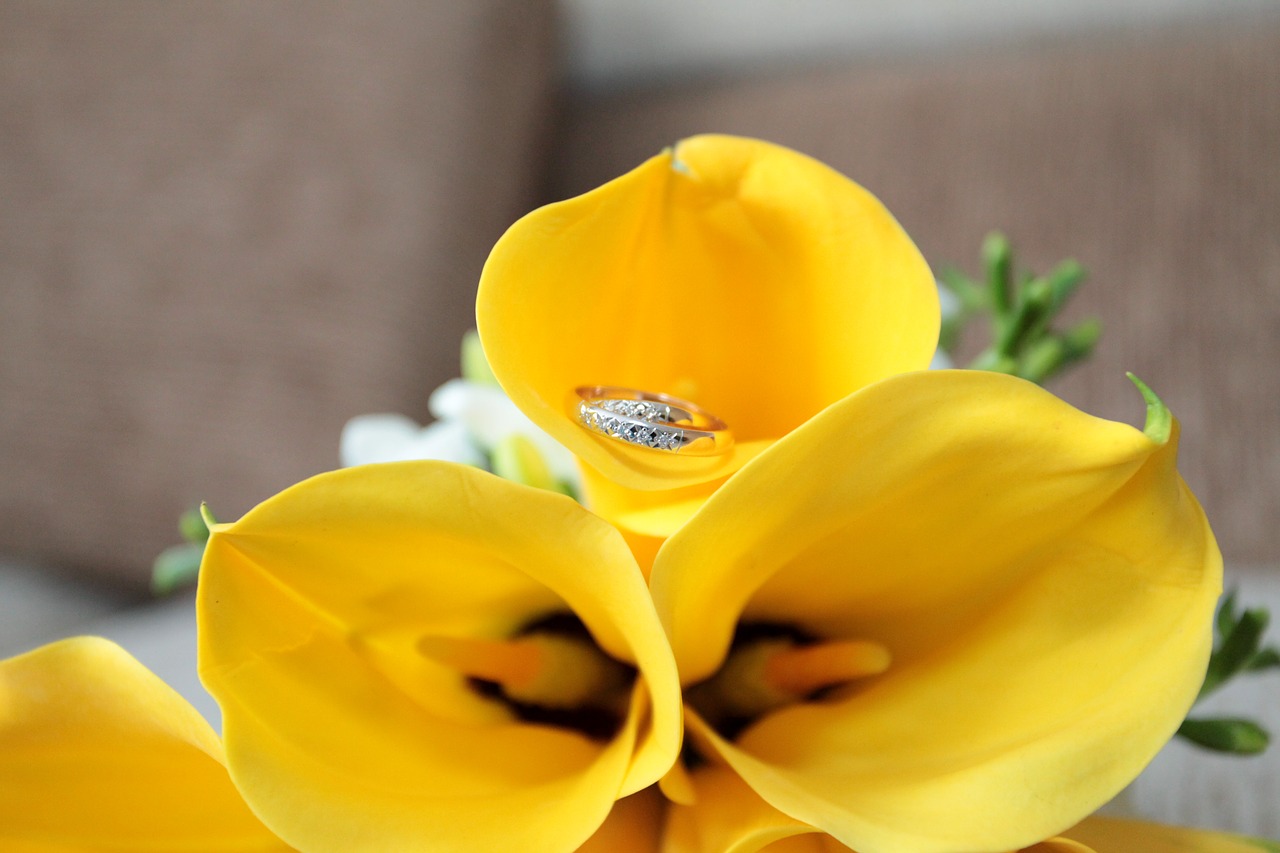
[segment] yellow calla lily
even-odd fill
[[[234,524],[214,526],[205,556],[197,601],[201,677],[222,708],[229,769],[246,800],[285,839],[307,851],[460,850],[563,851],[581,845],[603,824],[615,801],[654,783],[673,764],[681,743],[680,696],[674,664],[641,574],[620,534],[570,499],[451,463],[410,462],[352,468],[316,477],[267,500]]]
[[[721,480],[822,409],[870,382],[899,372],[926,368],[936,346],[940,310],[933,277],[919,252],[889,213],[866,191],[829,168],[796,152],[761,141],[725,136],[698,136],[682,141],[623,176],[583,195],[536,210],[515,223],[496,244],[482,272],[477,305],[478,327],[493,373],[511,398],[533,421],[607,478],[633,490],[668,490]],[[726,421],[737,443],[721,456],[690,456],[629,445],[585,430],[572,412],[576,387],[621,386],[688,399]]]
[[[732,771],[724,767],[704,767],[693,774],[697,795],[696,805],[671,805],[664,840],[663,853],[851,853],[851,849],[825,833],[789,817],[769,806]],[[1146,822],[1094,816],[1058,836],[1023,848],[1015,853],[1274,853],[1280,845],[1230,834],[1160,825]]]
[[[1221,559],[1200,507],[1176,472],[1176,427],[1160,442],[1131,427],[1089,417],[1022,379],[974,371],[938,371],[896,376],[854,394],[788,435],[722,486],[658,552],[650,585],[686,687],[686,723],[694,745],[706,758],[733,768],[769,805],[863,853],[908,850],[918,853],[1011,850],[1054,836],[1093,811],[1133,778],[1173,733],[1196,695],[1209,653],[1213,608],[1221,586]]]
[[[119,647],[100,638],[84,637],[60,641],[0,663],[0,848],[25,853],[69,853],[75,851],[134,851],[210,853],[261,853],[290,849],[255,818],[234,787],[224,765],[222,746],[212,729],[188,703]]]

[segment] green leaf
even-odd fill
[[[1141,380],[1129,371],[1127,376],[1139,390],[1145,400],[1147,409],[1146,420],[1143,431],[1153,442],[1163,445],[1168,441],[1172,431],[1172,416],[1169,410],[1156,394]]]
[[[944,267],[938,274],[938,279],[959,301],[963,310],[968,313],[972,313],[987,307],[987,295],[982,286],[965,275],[954,267]]]
[[[1241,755],[1255,755],[1264,751],[1269,743],[1269,733],[1259,725],[1251,720],[1232,718],[1209,718],[1197,719],[1187,718],[1176,733],[1190,742],[1207,749]]]
[[[1275,648],[1266,648],[1257,652],[1249,661],[1245,667],[1245,671],[1250,672],[1256,672],[1274,668],[1280,668],[1280,651]]]
[[[1269,621],[1269,615],[1266,610],[1252,609],[1244,612],[1223,639],[1221,645],[1212,653],[1206,675],[1198,698],[1204,698],[1231,678],[1244,670],[1259,651],[1260,642]]]
[[[1236,589],[1231,589],[1224,596],[1219,606],[1216,617],[1215,625],[1219,640],[1215,645],[1219,645],[1222,639],[1229,635],[1239,619],[1237,612],[1236,597]]]
[[[152,592],[156,595],[167,595],[196,582],[206,544],[201,543],[187,543],[171,547],[162,552],[154,561],[151,582]]]

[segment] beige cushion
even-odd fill
[[[367,411],[396,410],[424,416],[428,392],[456,371],[460,334],[473,324],[474,287],[489,246],[527,205],[554,66],[551,1],[191,2],[44,3],[15,0],[0,7],[0,550],[144,581],[155,552],[175,539],[174,518],[202,498],[228,519],[304,476],[336,466],[339,430],[347,418]]]
[[[1101,38],[810,72],[576,103],[557,151],[557,193],[572,195],[625,170],[678,138],[707,130],[752,135],[787,144],[832,164],[880,195],[936,266],[949,261],[977,274],[978,248],[987,229],[1003,228],[1038,271],[1072,254],[1093,271],[1073,315],[1097,314],[1107,327],[1096,360],[1055,387],[1066,398],[1095,414],[1142,423],[1142,402],[1122,373],[1131,369],[1158,391],[1183,422],[1182,471],[1205,504],[1225,552],[1242,561],[1273,560],[1280,552],[1280,204],[1280,20],[1271,14],[1246,25],[1116,34]]]

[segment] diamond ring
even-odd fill
[[[722,454],[732,445],[732,435],[723,421],[692,403],[669,395],[616,386],[581,386],[575,389],[577,420],[587,429],[617,441],[654,450],[702,456]]]

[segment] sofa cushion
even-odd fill
[[[0,5],[0,469],[0,550],[142,582],[157,551],[174,540],[177,513],[202,499],[228,519],[300,478],[336,466],[339,431],[349,416],[384,409],[425,416],[427,394],[456,370],[460,334],[473,324],[474,287],[489,246],[528,204],[555,66],[552,2],[474,1],[277,2],[53,4],[23,0]]]
[[[1246,561],[1273,560],[1280,552],[1280,332],[1280,20],[1280,16],[1265,14],[1250,20],[1068,40],[805,71],[575,102],[557,151],[556,195],[573,195],[627,169],[676,139],[703,131],[752,135],[792,146],[835,166],[879,195],[936,268],[949,261],[977,274],[979,244],[988,229],[1006,230],[1028,265],[1040,271],[1074,254],[1091,272],[1072,315],[1098,315],[1106,328],[1096,358],[1053,389],[1095,415],[1142,423],[1142,402],[1122,373],[1131,369],[1161,395],[1183,422],[1182,471],[1204,503],[1227,556]]]

